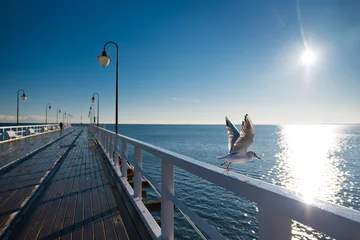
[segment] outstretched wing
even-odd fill
[[[252,123],[248,115],[249,114],[246,114],[242,123],[242,127],[241,131],[240,136],[236,141],[234,144],[230,153],[240,152],[245,154],[246,153],[249,146],[253,143],[254,139],[254,128]]]
[[[229,152],[230,154],[233,150],[233,148],[235,143],[240,136],[240,134],[238,130],[227,117],[225,117],[226,123],[226,127],[228,132],[229,138],[228,144]]]

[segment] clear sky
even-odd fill
[[[0,2],[0,90],[0,122],[15,122],[17,89],[24,89],[28,98],[25,102],[20,100],[20,122],[44,122],[46,103],[51,103],[53,109],[48,112],[50,123],[55,121],[57,107],[74,116],[72,122],[80,122],[81,115],[84,122],[89,122],[88,115],[92,94],[97,91],[100,96],[100,122],[114,123],[115,109],[115,61],[111,62],[107,68],[102,68],[95,57],[101,54],[105,41],[115,41],[119,46],[119,123],[168,123],[223,124],[225,115],[238,124],[247,112],[255,124],[316,123],[360,123],[360,1],[321,0],[247,1],[238,0],[230,1],[191,0],[171,1],[24,1],[5,0]],[[301,58],[306,48],[312,49],[317,59],[311,64],[304,64]],[[107,54],[115,60],[115,48],[112,44],[107,46]]]

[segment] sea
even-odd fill
[[[233,164],[229,167],[231,171],[296,191],[310,204],[316,198],[360,211],[360,125],[255,125],[255,140],[249,149],[256,152],[262,160],[251,160],[244,164]],[[181,169],[175,167],[175,196],[179,199],[228,239],[258,239],[258,205],[236,195]],[[228,134],[224,125],[119,125],[119,133],[204,162],[217,166],[221,163],[216,157],[227,154],[228,150]],[[177,209],[176,210],[175,223],[175,239],[202,239]],[[293,221],[292,226],[292,239],[331,239],[330,237],[309,227]],[[160,183],[161,179],[161,160],[144,152],[143,157],[143,169]],[[154,191],[148,190],[148,199],[158,199],[158,195]],[[104,126],[111,131],[115,131],[115,125],[108,124]],[[129,157],[133,158],[133,148],[129,147]]]
[[[317,198],[349,208],[360,211],[360,125],[311,125],[255,125],[255,140],[249,149],[256,152],[260,156],[261,160],[254,159],[244,164],[233,164],[229,167],[231,171],[296,191],[310,204]],[[175,167],[175,196],[228,239],[258,239],[258,205],[236,195],[181,169]],[[152,125],[120,124],[119,133],[192,158],[220,167],[220,161],[215,158],[228,153],[228,136],[225,125]],[[202,239],[182,215],[179,210],[175,210],[175,239]],[[293,221],[292,226],[292,239],[333,239],[328,236],[309,227]],[[158,182],[161,183],[161,159],[144,152],[143,157],[143,169]],[[157,192],[147,189],[148,196],[145,200],[159,199]],[[107,124],[102,126],[115,132],[115,125]],[[129,157],[133,158],[133,147],[128,146]],[[156,219],[161,216],[157,213],[152,213]]]

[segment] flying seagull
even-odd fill
[[[242,123],[241,133],[238,130],[226,116],[225,118],[226,122],[226,126],[229,136],[229,140],[228,144],[229,150],[229,154],[222,156],[216,158],[219,159],[223,159],[226,161],[222,163],[221,162],[221,166],[228,162],[229,163],[226,168],[227,172],[231,163],[237,164],[244,163],[248,162],[251,158],[256,158],[260,159],[255,152],[251,151],[247,152],[248,147],[253,143],[254,139],[254,128],[252,123],[247,113]]]

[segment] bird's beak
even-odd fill
[[[254,156],[260,160],[261,160],[261,158],[255,154]]]

